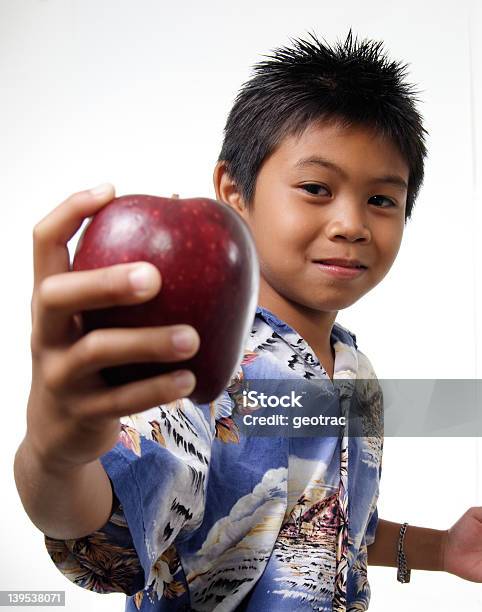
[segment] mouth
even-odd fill
[[[319,270],[330,275],[330,276],[342,279],[349,279],[356,278],[362,275],[367,268],[368,267],[357,260],[333,259],[313,260]]]
[[[331,258],[324,259],[314,260],[314,263],[320,264],[328,266],[333,266],[345,268],[367,269],[367,266],[360,261],[355,259]]]

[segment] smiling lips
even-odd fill
[[[314,262],[320,270],[330,275],[330,276],[342,279],[351,279],[360,276],[368,268],[358,260],[354,259],[330,258],[328,259],[318,260]]]

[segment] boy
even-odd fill
[[[181,361],[199,349],[198,333],[186,326],[96,331],[82,337],[77,313],[84,309],[148,301],[161,289],[162,280],[153,266],[128,264],[89,272],[70,272],[66,244],[83,222],[114,197],[112,186],[71,196],[37,225],[34,232],[34,287],[32,303],[32,348],[33,372],[26,435],[16,455],[15,474],[20,497],[32,521],[45,533],[48,551],[57,567],[78,585],[99,592],[126,592],[128,610],[367,610],[370,594],[366,573],[367,562],[398,567],[399,580],[408,582],[410,568],[445,570],[474,581],[482,581],[482,508],[472,508],[447,532],[379,521],[376,507],[381,461],[381,393],[369,361],[357,347],[355,336],[334,321],[338,311],[351,305],[382,280],[394,262],[423,177],[424,131],[410,87],[403,81],[405,68],[386,59],[380,52],[381,43],[353,41],[351,31],[345,42],[332,48],[314,38],[280,50],[256,67],[256,74],[242,89],[229,116],[214,179],[217,199],[237,211],[250,227],[257,246],[261,275],[259,304],[242,363],[225,392],[209,405],[194,405],[186,398],[195,386],[192,374],[166,375],[112,389],[106,388],[97,372],[108,365],[152,360]],[[253,437],[239,431],[239,394],[243,381],[258,379],[340,382],[342,392],[331,396],[339,413],[346,414],[352,380],[364,381],[364,417],[375,436],[305,437]]]

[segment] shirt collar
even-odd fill
[[[335,351],[335,362],[334,377],[345,378],[356,378],[356,374],[358,365],[356,335],[335,321],[330,336],[330,343]],[[263,307],[258,305],[256,309],[255,317],[260,317],[270,326],[275,333],[288,342],[291,348],[308,364],[321,366],[319,361],[310,345],[289,325],[280,319],[271,311]],[[252,350],[257,350],[254,346]]]

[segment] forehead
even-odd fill
[[[267,161],[271,167],[276,167],[292,174],[309,171],[319,166],[332,171],[334,165],[347,176],[363,175],[368,177],[389,176],[401,178],[403,182],[408,183],[409,171],[407,163],[394,143],[389,139],[364,126],[343,126],[338,123],[319,122],[310,124],[301,134],[286,136],[272,153]],[[326,164],[316,163],[315,159],[327,161]]]

